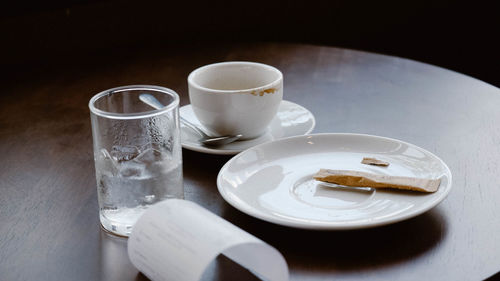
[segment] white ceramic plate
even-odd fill
[[[181,125],[181,137],[182,147],[194,151],[212,154],[231,155],[236,154],[244,150],[257,145],[275,140],[292,136],[305,135],[310,133],[313,129],[315,125],[315,119],[312,113],[303,107],[295,103],[283,100],[280,105],[277,115],[272,121],[266,133],[260,137],[249,140],[239,141],[216,148],[208,147],[204,146],[198,142],[199,135],[189,128]],[[203,127],[194,114],[191,105],[186,105],[180,108],[180,115],[197,126]]]
[[[260,145],[249,149],[234,157],[224,165],[218,176],[217,183],[219,192],[227,202],[244,213],[266,221],[286,226],[308,229],[333,230],[365,228],[383,225],[400,221],[419,215],[435,206],[443,200],[451,190],[452,176],[448,167],[441,159],[429,152],[412,144],[389,138],[356,134],[317,134],[305,136],[292,137]],[[426,178],[441,178],[440,188],[434,193],[422,193],[407,191],[341,188],[329,187],[311,178],[320,168],[364,171],[373,173]],[[381,167],[361,164],[362,157],[373,157],[390,162],[390,167]]]

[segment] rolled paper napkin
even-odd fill
[[[316,180],[340,185],[358,187],[388,188],[426,192],[434,192],[438,190],[441,180],[439,179],[431,179],[408,177],[373,174],[367,172],[344,170],[339,170],[321,169],[312,177]]]
[[[283,256],[273,247],[193,202],[177,199],[168,199],[154,205],[143,214],[134,226],[128,241],[128,250],[129,258],[133,265],[151,280],[174,281],[196,281],[200,279],[208,266],[218,255],[222,254],[251,271],[255,275],[263,280],[276,281],[288,281],[288,266]]]

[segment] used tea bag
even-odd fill
[[[440,184],[440,179],[431,179],[395,176],[373,174],[367,172],[343,170],[338,170],[320,169],[313,177],[315,180],[347,186],[381,188],[390,188],[426,192],[436,192]]]

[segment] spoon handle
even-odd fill
[[[195,125],[187,120],[181,116],[180,115],[180,120],[183,124],[192,129],[202,136],[204,138],[210,138],[210,136],[209,136],[199,128]]]
[[[160,109],[164,107],[164,105],[159,102],[153,95],[145,93],[141,94],[140,93],[139,99],[143,102],[156,109]]]
[[[160,109],[164,107],[164,105],[162,104],[153,96],[150,94],[144,93],[139,96],[140,100],[145,103],[156,109]],[[204,138],[210,138],[210,136],[209,136],[195,125],[187,120],[180,116],[180,119],[183,124],[192,129],[202,136]]]

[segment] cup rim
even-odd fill
[[[222,62],[214,63],[202,66],[192,71],[188,76],[188,84],[199,90],[207,92],[216,93],[244,93],[249,92],[260,91],[273,86],[279,83],[283,79],[283,75],[280,70],[273,66],[261,63],[256,62],[244,61],[228,61]],[[279,75],[277,78],[271,82],[262,86],[251,88],[246,89],[230,90],[225,90],[215,89],[204,87],[200,85],[194,81],[194,76],[199,72],[205,69],[219,65],[238,65],[236,64],[247,65],[256,65],[270,69]]]
[[[124,86],[117,87],[102,91],[95,95],[91,98],[88,105],[91,112],[96,115],[102,117],[113,119],[123,119],[121,120],[134,119],[145,118],[160,115],[173,109],[178,107],[180,98],[176,92],[171,89],[159,86],[149,85],[128,85]],[[111,93],[116,93],[124,91],[129,91],[131,90],[151,90],[156,91],[167,94],[173,97],[173,101],[164,107],[160,109],[152,109],[151,111],[147,111],[134,113],[119,113],[109,112],[99,109],[94,105],[97,100],[102,97]]]

